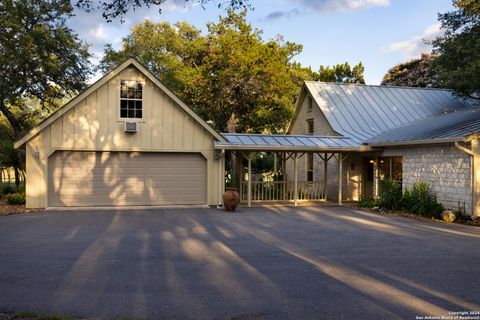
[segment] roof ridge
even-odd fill
[[[347,86],[351,85],[355,86],[372,87],[388,88],[393,89],[413,89],[424,90],[445,91],[452,92],[452,89],[444,88],[421,87],[404,86],[382,85],[366,84],[354,83],[332,82],[320,81],[308,80],[304,80],[305,83],[327,84],[332,85],[343,85]]]

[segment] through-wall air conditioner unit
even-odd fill
[[[138,126],[137,122],[125,122],[124,125],[124,131],[128,133],[134,133],[138,132]]]

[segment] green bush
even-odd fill
[[[7,183],[3,185],[2,190],[2,194],[7,195],[7,194],[11,194],[15,192],[15,189],[8,183]]]
[[[359,201],[359,207],[366,208],[372,208],[376,206],[377,204],[376,200],[372,197],[368,198],[364,198],[366,199],[361,198]]]
[[[380,206],[386,209],[393,210],[399,209],[400,207],[402,196],[402,192],[400,183],[396,180],[392,179],[386,179],[381,181],[380,188]]]
[[[400,205],[403,210],[408,211],[412,211],[412,208],[414,200],[412,197],[412,194],[410,190],[408,189],[406,189],[401,199],[401,203]]]
[[[6,196],[6,200],[7,204],[14,205],[24,205],[25,203],[25,195],[21,193],[11,193],[13,194],[9,194]]]
[[[414,213],[427,217],[434,217],[439,218],[441,213],[444,209],[443,205],[438,202],[435,193],[429,185],[423,182],[419,182],[414,184],[412,189],[407,195],[407,191],[402,199],[402,203],[405,209]]]

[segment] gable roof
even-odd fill
[[[310,93],[332,127],[334,131],[359,143],[367,141],[373,137],[396,128],[404,126],[419,120],[426,119],[456,110],[463,110],[471,105],[454,96],[450,90],[440,89],[382,86],[316,82],[307,80],[304,85],[305,90]],[[297,109],[301,105],[297,103]]]
[[[130,58],[105,75],[69,102],[63,106],[43,121],[37,126],[31,130],[23,137],[15,142],[14,148],[18,148],[40,133],[43,130],[67,112],[73,108],[84,99],[116,76],[122,71],[132,65],[158,87],[190,116],[210,133],[215,138],[220,141],[225,141],[225,139],[214,129],[208,124],[164,85],[147,69],[136,60],[134,58]]]
[[[413,142],[429,142],[433,141],[438,142],[449,142],[463,139],[480,132],[480,107],[452,112],[429,118],[416,121],[410,124],[386,132],[374,137],[365,143],[371,146],[380,146],[406,144],[410,144]]]

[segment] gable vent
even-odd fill
[[[137,122],[125,122],[124,125],[124,131],[128,133],[134,133],[138,131],[138,129]]]

